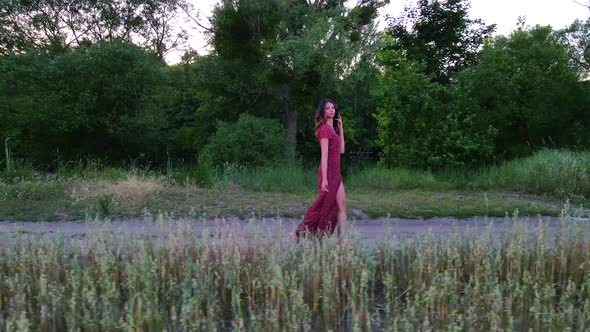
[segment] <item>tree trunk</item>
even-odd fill
[[[283,85],[282,90],[282,96],[283,106],[287,119],[287,147],[286,151],[288,160],[294,160],[297,141],[297,114],[292,105],[290,98],[290,86],[288,83]]]

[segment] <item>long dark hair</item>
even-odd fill
[[[325,107],[328,102],[334,105],[335,110],[333,127],[337,134],[339,134],[339,128],[338,123],[339,113],[337,105],[330,99],[323,99],[319,104],[316,110],[315,115],[315,132],[316,138],[318,138],[319,128],[321,125],[326,123],[325,116]]]

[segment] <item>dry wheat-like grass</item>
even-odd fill
[[[130,209],[136,209],[141,206],[150,195],[163,188],[164,184],[156,179],[135,177],[134,175],[122,180],[75,179],[71,180],[66,183],[66,192],[75,202],[88,201],[94,202],[103,197],[109,197],[114,206]]]
[[[292,242],[252,223],[245,232],[221,225],[210,232],[196,233],[189,222],[177,222],[158,216],[155,222],[146,223],[145,232],[127,233],[108,227],[84,237],[41,236],[25,233],[0,235],[0,330],[73,331],[446,331],[586,331],[590,326],[590,250],[588,239],[590,225],[563,216],[554,241],[547,242],[545,222],[539,220],[539,233],[527,232],[517,218],[513,218],[515,232],[504,234],[494,243],[492,234],[498,231],[491,226],[482,232],[455,234],[446,240],[433,238],[432,234],[409,241],[386,241],[373,248],[366,247],[354,236],[336,240]]]

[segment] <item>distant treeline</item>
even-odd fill
[[[530,154],[543,147],[587,149],[590,144],[590,20],[573,22],[566,30],[555,30],[548,26],[531,27],[520,21],[510,35],[491,37],[496,27],[468,17],[468,0],[419,0],[415,6],[406,8],[399,18],[389,18],[385,31],[376,31],[378,11],[386,1],[366,0],[351,8],[342,1],[313,1],[259,0],[219,1],[205,26],[212,50],[207,56],[191,51],[185,53],[180,64],[167,65],[162,57],[186,38],[186,31],[173,32],[174,18],[181,14],[194,18],[187,2],[175,0],[127,1],[117,0],[79,1],[45,0],[29,2],[8,0],[0,5],[0,137],[14,156],[44,168],[54,168],[59,162],[93,158],[115,163],[133,160],[142,163],[164,163],[170,158],[217,163],[227,161],[255,165],[285,159],[317,160],[318,147],[314,137],[313,112],[321,99],[330,98],[337,102],[343,117],[348,151],[368,151],[387,165],[426,168],[471,167]]]

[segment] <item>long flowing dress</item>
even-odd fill
[[[338,208],[336,198],[342,179],[340,172],[340,157],[341,141],[340,137],[329,124],[324,124],[319,127],[318,139],[327,138],[329,142],[328,147],[327,168],[328,190],[327,192],[321,190],[322,177],[321,166],[321,158],[318,170],[318,183],[319,194],[311,206],[308,208],[303,220],[297,227],[295,234],[298,240],[302,236],[308,236],[312,235],[321,237],[325,235],[330,236],[332,235],[337,225],[337,216]]]

